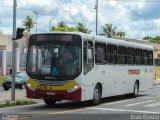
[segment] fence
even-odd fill
[[[0,75],[6,75],[10,74],[10,70],[12,69],[12,52],[4,50],[0,50]],[[16,71],[23,71],[25,70],[26,62],[27,51],[26,49],[24,50],[20,50],[22,51],[18,50],[16,52]]]

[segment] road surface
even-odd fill
[[[113,97],[111,97],[103,99],[101,104],[97,106],[90,106],[89,104],[76,102],[65,101],[59,102],[54,106],[47,106],[43,103],[38,104],[34,105],[6,108],[0,109],[0,114],[3,116],[0,118],[5,118],[6,116],[11,117],[17,117],[22,120],[63,120],[90,120],[88,119],[95,120],[127,120],[131,119],[138,120],[144,119],[149,120],[160,120],[160,86],[154,86],[153,88],[144,92],[141,92],[137,98],[127,98],[123,96]]]

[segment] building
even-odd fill
[[[0,34],[0,50],[3,50],[12,51],[12,35],[6,35]]]
[[[8,35],[0,34],[0,75],[5,75],[10,73],[10,69],[12,68],[12,35]],[[26,59],[27,48],[28,40],[27,42],[26,38],[24,38],[20,40],[16,40],[16,67],[16,71],[24,70],[25,69]]]

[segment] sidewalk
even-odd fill
[[[25,89],[21,90],[20,89],[16,89],[15,92],[15,100],[32,100],[37,102],[38,103],[42,103],[43,101],[44,100],[30,99],[26,98],[26,94]],[[9,91],[4,91],[2,87],[0,87],[0,103],[3,103],[7,101],[11,101],[11,89],[7,90]]]

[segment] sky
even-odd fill
[[[106,24],[111,24],[115,27],[117,27],[116,31],[124,31],[127,38],[138,39],[142,39],[146,36],[151,36],[153,37],[160,36],[160,0],[98,0],[98,33],[102,33],[102,27]],[[27,17],[25,16],[30,16],[36,19],[36,15],[34,12],[38,13],[37,22],[37,32],[49,32],[49,28],[54,25],[55,26],[58,22],[63,21],[68,25],[73,27],[79,22],[83,23],[93,32],[90,34],[95,34],[96,24],[96,12],[95,8],[96,0],[17,0],[17,20],[16,24],[17,28],[22,26],[22,21]],[[4,35],[12,35],[13,27],[13,0],[0,0],[0,28]],[[36,33],[36,28],[32,29],[32,33]]]

